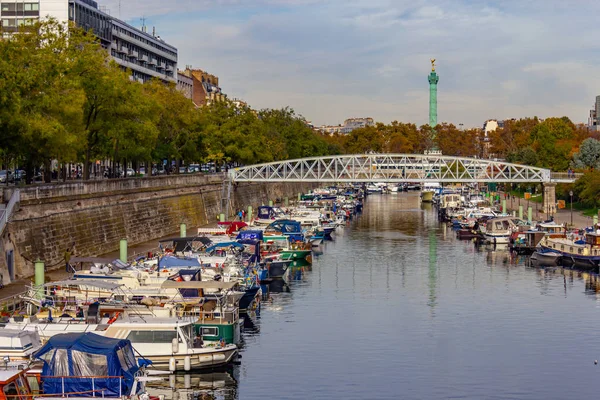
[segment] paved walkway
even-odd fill
[[[573,225],[577,228],[584,228],[593,225],[593,218],[584,215],[580,212],[576,210],[573,210],[572,214],[568,203],[566,209],[557,209],[557,213],[554,216],[554,220],[558,223],[571,225],[571,215],[572,215]],[[511,200],[507,199],[507,207],[510,212],[516,211],[518,216],[519,205],[523,205],[523,217],[527,219],[527,208],[532,206],[533,219],[539,221],[547,220],[549,217],[543,212],[543,204],[530,201],[524,199],[511,196]],[[501,201],[505,198],[500,193]]]

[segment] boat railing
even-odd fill
[[[60,380],[61,384],[61,396],[66,397],[76,395],[87,395],[91,394],[91,397],[96,397],[96,393],[100,393],[100,397],[105,398],[104,392],[110,389],[108,388],[95,388],[98,380],[114,379],[119,381],[110,384],[118,384],[119,390],[119,397],[123,397],[122,388],[122,384],[123,376],[40,376],[40,379],[45,380]],[[75,392],[65,392],[65,383],[69,383],[71,381],[77,381],[81,382],[82,380],[86,381],[91,381],[92,389],[87,391]],[[45,394],[35,395],[35,397],[56,397],[58,393],[53,394]]]
[[[27,304],[26,297],[29,293],[26,291],[7,297],[0,299],[0,310],[5,311],[10,314],[12,314],[22,310],[26,308]]]
[[[238,312],[237,307],[235,310],[223,311],[215,310],[211,311],[197,310],[184,311],[181,316],[184,317],[197,318],[196,323],[234,323],[238,318]]]

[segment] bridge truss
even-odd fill
[[[241,167],[229,170],[230,178],[236,182],[391,182],[440,182],[453,183],[486,182],[503,183],[548,182],[573,182],[571,178],[553,179],[551,171],[547,169],[498,161],[427,154],[365,154],[363,155],[349,155],[329,156],[289,160]]]

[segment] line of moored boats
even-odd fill
[[[446,190],[434,195],[434,201],[438,206],[438,211],[440,219],[451,224],[456,230],[458,239],[468,239],[491,244],[505,246],[510,250],[520,254],[531,255],[531,260],[542,265],[559,265],[578,268],[597,272],[600,264],[600,230],[596,227],[589,227],[581,229],[569,229],[564,225],[556,223],[552,217],[548,220],[539,222],[525,220],[501,211],[490,203],[486,197],[474,190],[459,191]]]
[[[112,398],[139,395],[153,398],[152,388],[174,373],[219,368],[239,362],[243,325],[260,314],[261,285],[282,279],[297,266],[312,263],[313,250],[362,210],[363,190],[357,186],[337,189],[320,190],[304,196],[295,207],[260,206],[253,221],[233,221],[221,223],[215,228],[200,228],[196,236],[180,237],[160,241],[158,250],[130,263],[96,258],[75,259],[71,278],[31,287],[22,299],[25,305],[22,311],[2,318],[0,333],[0,353],[5,363],[5,371],[0,371],[0,392],[6,396],[19,395],[25,398],[40,396],[61,398],[96,397]]]

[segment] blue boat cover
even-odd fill
[[[201,267],[200,263],[197,258],[186,258],[171,256],[163,256],[159,261],[159,268],[182,267]]]
[[[241,244],[237,242],[220,242],[222,243],[217,243],[210,247],[206,249],[206,252],[209,253],[219,248],[225,248],[232,247],[243,248],[245,247]]]
[[[238,234],[236,238],[238,240],[258,240],[262,241],[263,239],[263,233],[265,233],[261,230],[243,230],[238,233]]]
[[[269,206],[259,206],[258,209],[258,213],[257,217],[260,219],[270,219],[274,218],[274,208]]]
[[[42,376],[44,377],[42,382],[44,394],[80,393],[76,397],[116,397],[122,395],[128,395],[134,383],[134,375],[139,369],[129,340],[108,338],[87,332],[89,333],[71,333],[55,335],[39,350],[35,353],[35,357],[43,362]],[[103,392],[93,392],[93,390],[103,390]]]

